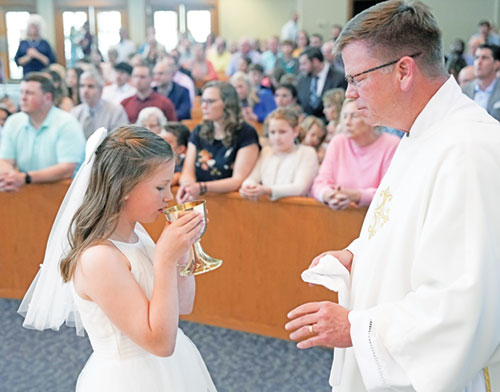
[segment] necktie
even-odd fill
[[[310,105],[313,109],[317,107],[319,101],[319,97],[317,91],[318,76],[312,76],[311,79],[310,88],[309,103]]]
[[[94,120],[94,111],[90,108],[87,116],[84,121],[83,126],[83,127],[84,134],[86,138],[87,140],[94,131],[95,131]]]

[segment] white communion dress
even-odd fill
[[[94,351],[79,376],[76,387],[76,392],[171,392],[212,392],[216,390],[203,360],[198,350],[191,340],[178,328],[175,350],[172,356],[164,358],[153,355],[136,344],[115,326],[94,302],[85,300],[73,290],[74,299]],[[146,232],[138,225],[136,232],[140,240],[135,243],[112,241],[115,245],[129,260],[132,274],[150,299],[153,287],[153,257],[155,244]]]

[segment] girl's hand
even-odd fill
[[[184,214],[174,222],[166,225],[157,243],[156,251],[160,256],[160,260],[168,260],[169,263],[177,264],[182,259],[183,259],[190,248],[199,238],[202,233],[204,226],[203,217],[198,212],[190,211]]]

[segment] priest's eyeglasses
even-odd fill
[[[395,64],[400,61],[403,57],[408,57],[406,56],[402,56],[402,57],[396,60],[377,66],[366,70],[361,72],[354,75],[346,75],[345,78],[348,84],[356,88],[358,87],[358,81],[355,80],[356,77],[384,68]],[[407,56],[413,58],[419,56],[422,52],[418,52]]]

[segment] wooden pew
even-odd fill
[[[259,136],[263,136],[264,127],[264,123],[254,122],[253,121],[248,123],[253,127],[254,127],[257,132]]]
[[[181,121],[190,131],[194,131],[193,130],[196,126],[197,125],[201,123],[203,121],[200,119],[186,119]]]
[[[225,260],[223,266],[217,270],[197,277],[197,291],[194,312],[183,319],[286,339],[287,334],[283,327],[286,321],[286,313],[295,306],[308,301],[336,300],[336,295],[321,287],[311,288],[300,280],[300,273],[307,267],[314,256],[325,250],[343,248],[358,235],[366,209],[353,209],[335,212],[310,198],[288,198],[275,202],[265,200],[254,202],[242,199],[237,193],[221,194],[206,194],[209,222],[201,244],[208,255]],[[46,243],[55,215],[67,189],[68,181],[62,183],[26,186],[18,193],[0,193],[0,297],[22,298],[42,262]],[[155,240],[159,237],[165,221],[162,216],[154,222],[145,226]]]
[[[201,97],[199,96],[195,96],[193,105],[191,109],[191,118],[194,120],[200,120],[200,122],[202,118],[201,103]]]

